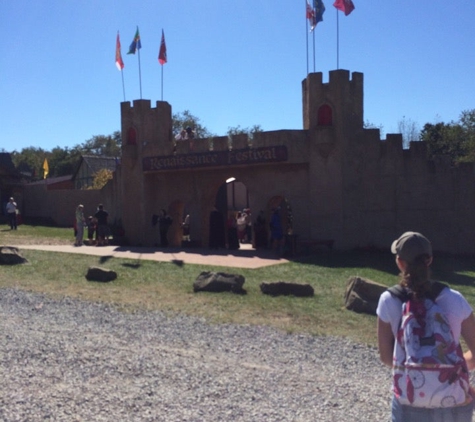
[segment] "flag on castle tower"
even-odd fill
[[[45,158],[43,165],[44,175],[44,179],[46,179],[48,174],[49,174],[49,168],[47,159]]]
[[[141,49],[141,41],[139,31],[139,29],[137,25],[137,29],[133,40],[129,48],[129,50],[127,54],[134,54],[138,51],[137,50]]]
[[[353,4],[352,0],[336,0],[333,4],[334,7],[339,10],[345,13],[345,16],[348,16],[355,8],[354,4]]]
[[[119,35],[119,31],[117,34],[116,43],[116,47],[115,62],[118,69],[120,72],[124,67],[124,65],[121,54],[121,47]]]
[[[161,65],[164,65],[166,62],[167,64],[167,52],[164,34],[163,28],[162,30],[162,34],[160,47],[159,52],[158,60]]]
[[[310,5],[309,0],[307,0],[306,11],[306,17],[310,23],[310,33],[314,30],[318,22],[323,21],[323,14],[325,10],[325,7],[322,0],[313,0],[313,7]]]
[[[312,32],[316,25],[315,14],[315,12],[312,6],[310,5],[309,0],[307,0],[306,9],[306,17],[309,21],[310,25],[310,32]]]
[[[323,0],[314,0],[314,5],[313,7],[315,15],[315,25],[316,27],[317,23],[323,21],[323,14],[325,11],[325,7],[322,1]]]

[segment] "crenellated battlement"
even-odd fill
[[[350,71],[340,69],[329,72],[329,83],[323,83],[323,76],[322,72],[309,74],[302,82],[303,114],[303,129],[314,130],[323,124],[328,124],[341,126],[346,130],[354,130],[355,128],[363,126],[363,74],[359,72],[353,72],[350,79]],[[331,112],[331,118],[325,110],[326,106]]]
[[[381,139],[379,129],[364,129],[363,124],[363,74],[359,72],[351,73],[347,70],[338,69],[330,72],[328,82],[323,82],[323,72],[311,73],[302,82],[304,130],[288,130],[266,131],[255,133],[251,138],[245,134],[179,141],[174,140],[172,132],[172,120],[171,105],[158,100],[153,108],[151,101],[142,99],[121,103],[123,150],[125,159],[137,160],[141,157],[204,153],[203,152],[254,149],[275,146],[285,146],[289,152],[289,162],[306,162],[311,157],[327,158],[335,154],[347,155],[350,162],[356,159],[363,163],[371,161],[370,167],[377,162],[379,167],[389,169],[400,174],[427,161],[427,148],[424,142],[411,142],[408,149],[403,148],[402,134],[387,134],[385,139]],[[453,166],[441,157],[431,171],[445,171]]]

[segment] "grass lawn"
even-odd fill
[[[4,266],[0,269],[0,287],[11,287],[40,292],[55,296],[68,296],[94,301],[110,302],[130,313],[137,309],[160,310],[172,313],[178,312],[207,318],[210,322],[269,325],[290,332],[304,332],[320,335],[335,335],[348,337],[359,342],[376,345],[376,317],[347,311],[343,305],[343,297],[347,281],[352,276],[364,277],[389,286],[398,282],[397,269],[391,253],[359,251],[343,252],[322,250],[318,253],[289,263],[258,269],[245,269],[168,263],[149,261],[137,261],[113,258],[105,259],[92,256],[26,250],[21,252],[28,261],[28,265]],[[475,275],[475,260],[471,257],[440,256],[435,255],[433,267],[433,278],[446,282],[465,296],[475,308],[475,293],[473,286]],[[72,229],[21,225],[17,231],[11,231],[4,226],[0,230],[0,245],[9,245],[29,243],[73,243]],[[200,293],[193,293],[192,283],[202,271],[219,271],[243,275],[246,279],[244,286],[248,295]],[[263,282],[288,281],[311,284],[315,290],[314,298],[272,297],[260,293],[259,284]],[[118,271],[118,279],[111,283],[92,283],[85,279],[87,267],[98,265]]]

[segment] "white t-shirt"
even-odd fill
[[[446,288],[437,297],[436,302],[444,312],[450,324],[455,341],[458,343],[461,331],[461,325],[464,320],[470,316],[472,309],[468,302],[458,291]],[[380,297],[377,309],[377,315],[382,321],[391,324],[392,331],[395,339],[402,315],[402,305],[400,300],[392,296],[390,292],[386,291]]]
[[[8,202],[6,206],[6,209],[7,213],[15,213],[17,208],[17,204],[14,202]]]

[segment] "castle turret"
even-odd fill
[[[351,81],[350,78],[350,72],[346,70],[335,70],[330,72],[329,83],[322,83],[322,73],[310,73],[302,83],[303,113],[303,128],[309,130],[314,130],[320,126],[330,126],[350,128],[362,128],[363,124],[363,74],[358,72],[353,72]]]
[[[123,208],[129,211],[124,213],[123,222],[128,231],[127,236],[134,244],[151,244],[149,225],[142,218],[137,216],[150,216],[155,210],[151,209],[150,200],[150,192],[146,192],[142,161],[144,155],[172,155],[173,148],[171,106],[166,102],[157,101],[156,107],[152,109],[150,100],[135,100],[132,107],[129,102],[121,102],[122,141],[122,166],[126,171],[127,177],[122,178],[122,197],[124,202]]]

